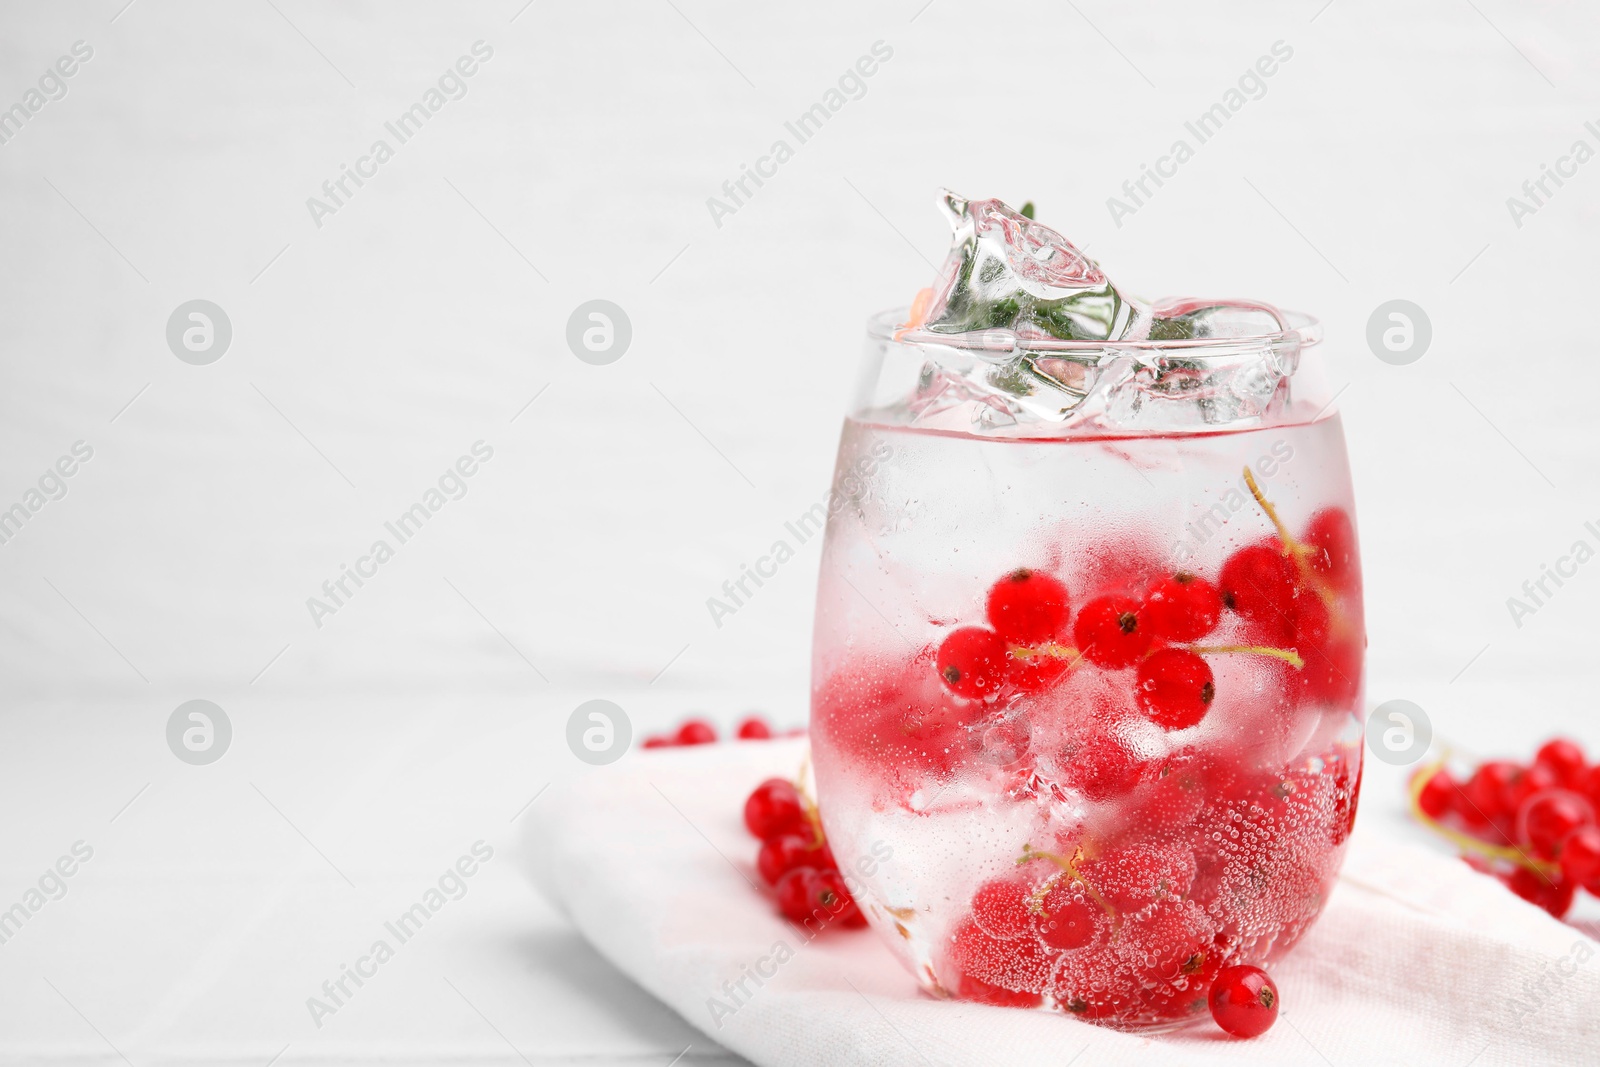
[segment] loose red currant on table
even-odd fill
[[[772,737],[771,729],[764,719],[758,716],[749,716],[738,724],[736,731],[736,737],[741,740],[764,740]]]
[[[798,868],[785,873],[776,884],[776,901],[781,914],[792,921],[800,922],[810,917],[811,909],[811,885],[815,872],[808,868]]]
[[[1270,1028],[1276,1020],[1279,1002],[1277,988],[1265,972],[1254,966],[1238,965],[1223,969],[1213,981],[1209,997],[1209,1006],[1214,1019],[1223,1030],[1236,1037],[1247,1038],[1256,1037]]]
[[[1463,787],[1462,797],[1465,802],[1460,813],[1469,824],[1480,826],[1499,818],[1508,818],[1516,814],[1510,800],[1510,789],[1521,772],[1517,765],[1509,761],[1495,760],[1480,765]]]
[[[1527,842],[1535,855],[1542,859],[1556,859],[1565,838],[1574,830],[1594,823],[1594,810],[1585,798],[1570,791],[1559,789],[1548,789],[1530,797],[1520,808],[1517,819],[1518,838]]]
[[[1090,601],[1080,612],[1074,626],[1074,637],[1081,654],[1091,662],[1113,669],[1131,666],[1142,657],[1151,644],[1152,636],[1141,620],[1141,604],[1132,597],[1109,595]]]
[[[764,841],[757,857],[757,868],[764,881],[773,886],[779,912],[793,921],[822,926],[833,923],[846,927],[861,927],[866,921],[837,868],[836,860],[797,785],[774,777],[762,782],[747,799],[744,811],[746,826]]]
[[[1600,765],[1596,765],[1585,771],[1574,788],[1588,799],[1600,811]]]
[[[939,648],[936,659],[936,669],[947,688],[959,696],[971,699],[983,699],[997,692],[1007,673],[1008,658],[1006,641],[998,634],[985,628],[968,626],[956,629],[946,636]]]
[[[1441,768],[1432,773],[1422,787],[1417,799],[1418,806],[1430,818],[1437,820],[1443,818],[1454,809],[1457,802],[1456,797],[1460,787],[1448,771]]]
[[[695,718],[685,721],[679,728],[674,739],[677,745],[693,745],[711,743],[717,741],[717,734],[715,728],[707,721]]]
[[[812,915],[820,921],[838,921],[847,928],[858,928],[864,926],[866,921],[849,891],[840,872],[835,869],[814,870],[810,887],[810,899],[813,905]]]
[[[1561,783],[1556,772],[1546,765],[1537,763],[1519,771],[1513,777],[1506,791],[1506,803],[1511,812],[1518,812],[1529,798],[1538,793],[1558,787]]]
[[[1562,918],[1570,909],[1576,888],[1574,884],[1560,875],[1549,876],[1518,865],[1506,879],[1507,886],[1519,897],[1542,908],[1556,918]]]
[[[1600,895],[1600,829],[1593,825],[1585,825],[1571,832],[1563,842],[1560,852],[1560,860],[1564,877],[1570,883],[1581,886],[1593,894]]]
[[[1554,738],[1540,747],[1535,756],[1535,766],[1547,767],[1555,776],[1557,784],[1569,789],[1578,787],[1587,769],[1587,763],[1582,749],[1574,742],[1565,738]]]
[[[807,816],[799,793],[792,781],[772,777],[760,784],[747,799],[744,809],[744,822],[753,835],[764,841],[781,834],[803,834],[809,829]]]
[[[1177,642],[1190,642],[1200,639],[1216,627],[1223,606],[1221,596],[1215,587],[1206,581],[1185,571],[1159,580],[1148,589],[1141,613],[1142,618],[1154,638]]]
[[[804,833],[792,834],[779,834],[764,841],[757,857],[757,869],[768,885],[774,885],[789,871],[800,868],[821,870],[837,867],[836,863],[827,845]]]
[[[1600,895],[1600,827],[1595,822],[1600,806],[1591,792],[1600,781],[1596,768],[1589,767],[1576,743],[1558,737],[1541,746],[1533,762],[1525,767],[1508,760],[1491,760],[1480,765],[1462,785],[1441,769],[1415,789],[1415,805],[1425,819],[1440,821],[1458,818],[1471,836],[1454,835],[1464,850],[1463,858],[1477,870],[1497,878],[1520,897],[1560,919],[1567,914],[1580,887]]]
[[[1025,646],[1052,640],[1062,633],[1068,614],[1068,591],[1060,581],[1044,573],[1026,568],[1019,568],[1003,577],[990,589],[987,600],[987,612],[990,623],[1001,637],[1012,643]]]
[[[1212,670],[1202,657],[1185,649],[1167,648],[1153,653],[1139,665],[1136,687],[1136,696],[1141,707],[1153,722],[1169,731],[1195,726],[1203,719],[1216,694]]]

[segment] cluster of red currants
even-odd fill
[[[1265,1031],[1276,1017],[1278,991],[1260,968],[1231,962],[1237,950],[1236,936],[1219,928],[1203,902],[1214,895],[1203,884],[1216,878],[1216,871],[1201,869],[1193,852],[1173,841],[1122,845],[1087,857],[1081,847],[1066,855],[1024,847],[1017,874],[984,882],[972,896],[970,916],[956,928],[948,947],[961,998],[1006,1007],[1039,1007],[1048,994],[1060,1008],[1081,1018],[1113,1022],[1137,1015],[1174,1021],[1210,1007],[1213,1017],[1230,1034],[1249,1037]],[[1268,866],[1254,868],[1253,877],[1267,877]]]
[[[826,840],[815,806],[792,781],[773,777],[761,783],[747,798],[744,808],[745,827],[762,842],[756,865],[763,881],[774,889],[777,907],[785,918],[804,925],[810,935],[835,922],[848,929],[866,926],[866,921],[845,883]]]
[[[714,725],[702,718],[693,717],[685,720],[673,733],[647,736],[642,743],[643,748],[677,747],[713,743],[718,740],[718,733]],[[764,740],[779,736],[801,736],[806,732],[803,728],[786,731],[781,735],[775,734],[771,726],[759,715],[749,715],[740,721],[735,729],[734,737],[739,740]]]
[[[1600,807],[1600,764],[1589,765],[1580,746],[1567,738],[1554,738],[1540,747],[1529,765],[1501,759],[1484,762],[1461,780],[1441,763],[1422,768],[1411,779],[1413,811],[1423,822],[1461,845],[1469,864],[1502,880],[1516,894],[1560,919],[1569,911],[1578,887],[1600,896],[1600,829],[1595,816]]]
[[[986,601],[987,626],[964,625],[947,634],[938,650],[934,666],[948,690],[960,697],[980,701],[1008,691],[1037,692],[1051,687],[1082,661],[1110,670],[1136,667],[1135,696],[1146,717],[1167,730],[1185,729],[1201,722],[1216,696],[1215,680],[1205,655],[1248,652],[1282,659],[1301,676],[1295,689],[1307,697],[1339,704],[1355,697],[1363,645],[1346,628],[1334,626],[1338,596],[1359,586],[1352,521],[1341,508],[1317,511],[1300,537],[1294,537],[1279,523],[1279,538],[1242,547],[1228,557],[1213,581],[1185,571],[1163,573],[1153,564],[1136,569],[1160,575],[1139,594],[1117,587],[1097,592],[1071,617],[1068,589],[1057,577],[1025,567],[1003,576],[989,590]],[[1243,639],[1211,647],[1194,644],[1218,629],[1226,611],[1242,625]],[[1264,497],[1257,497],[1276,524],[1276,513]]]

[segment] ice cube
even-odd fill
[[[1170,298],[1151,304],[1118,290],[1096,263],[1060,234],[996,199],[969,200],[943,189],[939,200],[953,227],[952,248],[933,286],[919,292],[895,340],[929,352],[914,393],[902,402],[902,417],[923,428],[1000,435],[1030,432],[1040,424],[1088,423],[1175,429],[1258,419],[1282,393],[1283,379],[1294,372],[1299,343],[1316,344],[1316,335],[1300,335],[1276,308],[1258,301]],[[1278,340],[1257,350],[1191,345],[1187,342],[1251,338]]]
[[[942,269],[921,327],[933,333],[964,334],[987,330],[1005,330],[1022,339],[1051,337],[1066,340],[1109,340],[1141,335],[1149,320],[1149,307],[1120,294],[1098,266],[1062,236],[995,199],[968,200],[944,189],[940,199],[954,230],[952,249]]]
[[[1165,341],[1220,337],[1251,337],[1273,335],[1290,329],[1284,315],[1272,305],[1248,300],[1214,300],[1191,298],[1169,298],[1158,302],[1153,308],[1148,338],[1154,341]]]

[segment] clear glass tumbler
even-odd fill
[[[1167,1028],[1204,1014],[1209,981],[1228,964],[1269,965],[1303,934],[1322,909],[1354,821],[1361,770],[1364,626],[1352,493],[1341,424],[1314,352],[1319,327],[1300,315],[1271,335],[1131,342],[1017,341],[1011,334],[937,335],[896,327],[904,312],[872,320],[863,382],[842,436],[820,578],[814,647],[811,733],[819,801],[827,835],[870,923],[931,994],[1063,1012],[1125,1028]]]

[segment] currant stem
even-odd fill
[[[1310,548],[1294,538],[1272,504],[1266,497],[1248,464],[1243,469],[1244,479],[1254,498],[1275,527],[1286,554],[1293,558],[1303,578],[1318,595],[1325,605],[1333,606],[1335,600],[1332,589],[1311,566],[1309,560]]]
[[[805,784],[810,764],[810,753],[809,746],[804,754],[794,782],[812,838],[810,849],[815,850],[825,842],[825,833],[821,824],[819,808],[811,796]]]
[[[1304,668],[1304,661],[1296,650],[1268,646],[1246,645],[1223,645],[1219,646],[1190,646],[1189,651],[1200,655],[1234,653],[1249,653],[1269,656],[1283,661],[1298,669]]]
[[[1286,552],[1299,558],[1308,550],[1295,539],[1279,516],[1274,506],[1265,496],[1248,465],[1243,468],[1244,480],[1258,504],[1275,527]]]
[[[1035,849],[1026,842],[1023,847],[1023,855],[1016,860],[1018,866],[1036,859],[1044,859],[1053,863],[1071,880],[1079,884],[1103,911],[1115,921],[1118,913],[1077,870],[1073,864],[1081,856],[1082,848],[1075,848],[1072,860],[1055,853]],[[1036,890],[1034,903],[1042,905],[1043,897]],[[1048,887],[1054,883],[1055,878],[1051,878],[1041,888],[1047,893]],[[1041,907],[1038,913],[1044,915]]]
[[[1011,654],[1017,659],[1026,660],[1037,655],[1046,655],[1054,658],[1068,660],[1074,664],[1081,658],[1082,654],[1075,648],[1053,643],[1049,643],[1038,648],[1016,647],[1011,650]]]
[[[1509,863],[1531,870],[1549,880],[1560,873],[1559,864],[1533,859],[1516,846],[1497,846],[1442,824],[1428,815],[1420,805],[1421,794],[1431,779],[1445,768],[1446,760],[1441,759],[1419,770],[1411,783],[1409,790],[1409,807],[1414,817],[1429,829],[1444,837],[1465,852],[1475,853],[1486,858]]]

